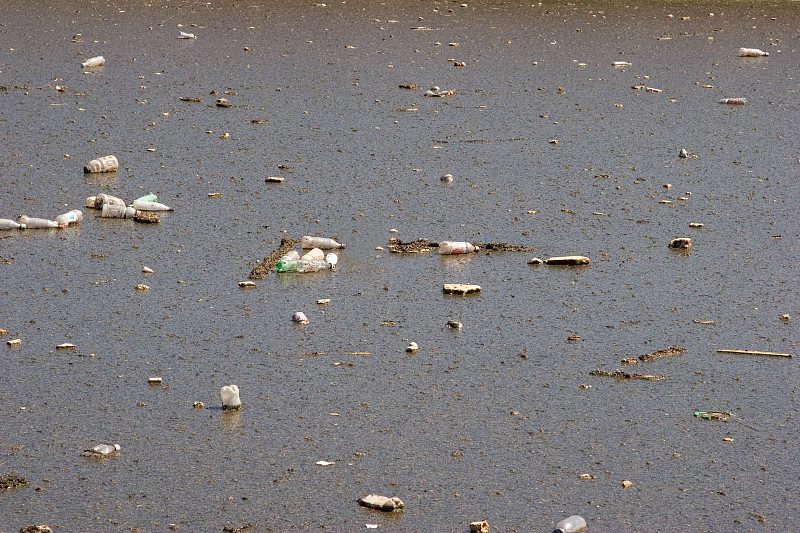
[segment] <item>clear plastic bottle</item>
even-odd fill
[[[334,238],[313,237],[307,235],[302,237],[301,242],[302,248],[306,249],[310,248],[333,249],[345,248],[347,245],[338,243]]]
[[[108,155],[90,161],[84,168],[84,173],[92,173],[115,172],[119,169],[119,164],[115,155]]]
[[[556,527],[553,533],[577,533],[586,529],[587,525],[585,521],[581,516],[573,515],[559,522]]]
[[[10,219],[0,219],[0,230],[20,229],[24,229],[26,228],[25,224],[21,224],[14,221]]]
[[[298,260],[300,259],[300,255],[298,251],[296,250],[292,250],[280,258],[280,261],[289,260]]]
[[[63,214],[56,216],[55,220],[59,225],[66,226],[70,224],[79,222],[83,220],[83,215],[82,211],[75,209]]]
[[[56,221],[52,220],[44,219],[40,218],[30,217],[26,215],[21,215],[18,219],[18,223],[25,225],[27,229],[34,229],[57,228],[61,227]]]
[[[303,260],[313,261],[318,260],[324,260],[325,254],[320,248],[314,248],[304,254],[301,258]]]
[[[479,248],[467,242],[461,242],[441,241],[439,244],[439,253],[443,255],[469,253],[478,251]]]
[[[128,207],[124,205],[104,204],[102,210],[101,216],[104,218],[132,218],[139,212],[133,207]]]
[[[155,201],[150,201],[138,199],[133,202],[133,207],[139,210],[144,211],[172,211],[173,209],[166,205]]]

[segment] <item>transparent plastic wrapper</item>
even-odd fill
[[[84,168],[84,173],[93,173],[116,172],[119,167],[119,163],[115,155],[108,155],[90,161]]]
[[[439,244],[439,253],[443,255],[470,253],[479,251],[479,248],[468,242],[461,242],[441,241]]]

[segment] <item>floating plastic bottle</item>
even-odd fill
[[[104,204],[102,210],[101,216],[104,218],[133,218],[139,212],[133,207],[129,207],[124,205]]]
[[[280,261],[289,260],[299,260],[300,258],[300,254],[296,250],[292,250],[280,258]]]
[[[179,33],[178,39],[196,39],[196,36],[192,33],[188,33],[181,31]]]
[[[94,205],[95,209],[102,209],[106,205],[113,205],[126,206],[125,202],[121,199],[117,197],[101,193],[95,197],[95,203]],[[88,198],[87,201],[88,204]]]
[[[312,248],[311,250],[302,255],[300,259],[310,261],[320,260],[320,261],[324,260],[324,253],[321,249],[317,248]]]
[[[741,47],[743,48],[739,48],[739,57],[758,57],[769,56],[769,53],[757,48],[747,48]]]
[[[739,105],[743,105],[747,104],[746,98],[724,98],[718,101],[721,104]]]
[[[18,223],[10,219],[0,219],[0,230],[22,229],[26,229],[26,225]]]
[[[296,272],[300,273],[315,272],[331,268],[330,264],[324,260],[312,260],[300,259],[298,260],[280,260],[276,267],[277,272]]]
[[[97,56],[89,59],[81,64],[84,68],[90,67],[94,67],[103,66],[105,62],[104,56]]]
[[[302,237],[301,244],[303,249],[313,248],[328,249],[336,249],[345,248],[347,245],[338,243],[335,239],[330,238],[314,237],[306,235]]]
[[[77,223],[83,220],[83,215],[82,211],[75,209],[63,214],[57,216],[55,220],[59,225],[66,226],[70,224]]]
[[[329,267],[331,270],[335,270],[338,263],[338,256],[336,253],[330,252],[325,257],[325,262],[328,263]]]
[[[56,221],[47,219],[40,218],[30,217],[26,215],[21,215],[18,219],[19,224],[24,224],[27,229],[37,229],[58,228],[63,226],[59,225]]]
[[[166,205],[155,201],[149,201],[138,199],[133,202],[133,207],[141,211],[172,211],[173,209]]]
[[[222,403],[222,410],[239,409],[241,404],[238,385],[232,384],[231,385],[223,386],[220,391]]]
[[[307,317],[304,312],[294,312],[292,317],[292,321],[297,323],[304,324],[308,324],[309,322],[308,318]]]
[[[577,533],[586,529],[587,525],[584,519],[577,515],[573,515],[559,522],[556,527],[553,533]]]
[[[108,155],[90,161],[84,168],[84,173],[93,173],[114,172],[118,170],[119,164],[115,155]]]
[[[120,444],[100,444],[88,449],[83,451],[83,455],[93,457],[105,457],[114,454],[118,453],[121,449]]]
[[[439,253],[443,255],[469,253],[478,251],[479,248],[467,242],[459,242],[443,241],[439,243]]]

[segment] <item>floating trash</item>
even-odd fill
[[[104,56],[97,56],[91,58],[87,60],[81,64],[83,68],[86,68],[103,66],[105,62]]]
[[[693,246],[690,238],[676,238],[671,240],[668,246],[669,248],[678,249],[689,249]]]
[[[738,53],[739,57],[758,57],[769,56],[769,53],[757,48],[747,48],[743,47],[738,49]]]
[[[404,508],[404,503],[397,497],[388,497],[375,494],[370,494],[357,500],[360,505],[370,508],[388,512],[399,510]]]
[[[118,453],[121,449],[119,444],[100,444],[88,449],[83,451],[82,455],[88,457],[96,457],[100,458],[109,456]]]
[[[176,38],[181,39],[196,39],[196,36],[192,33],[188,33],[181,31],[180,30],[178,37]]]
[[[695,417],[697,417],[709,420],[721,420],[726,421],[730,418],[734,416],[732,413],[728,412],[702,411],[697,411],[693,413]]]
[[[292,321],[296,323],[303,324],[308,324],[309,322],[308,318],[306,316],[303,312],[295,312],[292,316]]]
[[[108,155],[91,160],[88,164],[84,166],[84,173],[95,173],[116,172],[119,167],[119,162],[115,155]]]
[[[223,386],[220,391],[222,402],[222,410],[231,410],[240,409],[241,405],[238,386],[234,384]]]

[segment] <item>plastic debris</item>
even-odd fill
[[[734,416],[732,413],[728,412],[702,411],[697,411],[693,413],[695,417],[710,420],[721,420],[726,421],[730,418]]]
[[[91,160],[88,164],[84,166],[84,173],[93,173],[116,172],[119,167],[119,162],[115,155],[108,155]]]
[[[410,343],[406,349],[406,352],[411,353],[418,351],[419,348],[417,343],[415,342],[410,342]]]
[[[439,253],[443,255],[458,254],[470,253],[479,251],[479,247],[467,242],[461,242],[441,241],[439,244]]]
[[[63,343],[56,346],[57,351],[58,350],[74,350],[76,346],[72,343]]]
[[[181,31],[180,30],[178,37],[176,38],[181,39],[196,39],[196,36],[192,33],[188,33]]]
[[[774,356],[791,358],[793,355],[789,353],[770,352],[764,351],[740,350],[732,349],[718,349],[717,353],[737,354],[744,355]]]
[[[488,523],[485,519],[480,521],[470,522],[470,533],[490,533],[490,528]]]
[[[739,105],[743,105],[747,104],[747,102],[746,98],[724,98],[718,101],[718,103],[722,104]]]
[[[346,244],[341,244],[332,238],[314,237],[306,235],[301,238],[301,245],[303,249],[311,249],[316,248],[323,249],[342,249],[346,248]]]
[[[156,377],[152,377],[148,378],[148,384],[154,385],[158,385],[162,384],[162,377],[158,376],[154,376]]]
[[[360,505],[370,508],[388,512],[399,510],[404,508],[404,503],[397,497],[388,497],[375,494],[370,494],[357,500]]]
[[[552,257],[545,260],[544,259],[544,263],[548,265],[556,265],[579,266],[586,265],[590,264],[590,258],[583,256],[575,256],[566,256]]]
[[[331,461],[324,460],[320,460],[315,463],[316,465],[325,466],[330,466],[335,464],[335,462]]]
[[[668,246],[669,248],[678,249],[689,249],[693,246],[690,238],[676,238],[671,240]]]
[[[106,457],[118,453],[121,449],[119,444],[100,444],[86,450],[81,454],[87,457]]]
[[[448,328],[453,329],[461,330],[463,326],[464,325],[460,322],[455,320],[449,320],[446,324]]]
[[[443,97],[450,96],[454,94],[454,90],[441,90],[439,86],[434,86],[424,92],[426,97]]]
[[[573,515],[559,522],[556,526],[554,533],[577,533],[586,529],[587,525],[584,519],[577,515]]]
[[[222,386],[220,391],[222,403],[222,410],[233,410],[240,409],[241,405],[238,386],[234,384]]]
[[[454,179],[452,174],[446,174],[440,177],[440,181],[447,183],[451,183],[453,180]]]
[[[309,322],[308,318],[306,317],[305,313],[301,312],[297,311],[299,312],[295,312],[292,316],[292,321],[296,323],[303,324],[308,324]]]
[[[97,56],[91,58],[87,60],[81,64],[83,68],[86,68],[103,66],[105,62],[104,56]]]
[[[26,229],[26,224],[21,224],[17,222],[10,219],[0,219],[0,230],[22,229]]]
[[[32,217],[25,215],[20,215],[18,218],[18,223],[28,229],[42,229],[59,228],[64,226],[59,225],[56,221],[47,219]]]
[[[769,56],[769,53],[757,48],[747,48],[743,47],[738,49],[738,53],[739,57],[758,57]]]

